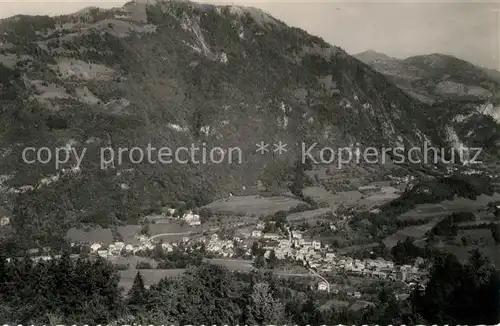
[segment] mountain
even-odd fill
[[[477,146],[489,149],[497,148],[499,144],[497,137],[500,131],[499,127],[500,119],[500,71],[478,67],[468,62],[449,55],[439,54],[421,55],[402,59],[392,58],[386,55],[372,51],[368,51],[355,55],[359,60],[371,66],[377,71],[383,74],[396,85],[413,98],[429,105],[422,113],[427,117],[429,126],[436,125],[447,126],[439,131],[440,137],[449,140],[454,139],[456,144],[469,144],[469,146]]]
[[[322,145],[337,148],[358,142],[368,146],[411,146],[428,140],[435,144],[452,144],[454,140],[444,139],[448,126],[434,121],[428,113],[432,108],[411,97],[374,69],[349,55],[345,51],[299,29],[290,27],[259,9],[234,6],[217,6],[179,1],[129,2],[124,7],[107,10],[89,8],[75,14],[56,17],[38,16],[16,16],[0,22],[0,86],[2,106],[0,113],[0,164],[2,168],[2,197],[10,198],[14,216],[13,227],[31,241],[47,242],[61,229],[88,223],[106,225],[136,221],[138,217],[173,202],[183,202],[198,207],[229,194],[246,194],[257,190],[257,184],[274,193],[287,191],[297,171],[295,162],[301,160],[301,143]],[[57,148],[68,148],[74,152],[63,165],[55,166],[54,161],[27,163],[21,160],[26,147],[32,147],[30,160],[37,149],[44,147],[43,157]],[[149,161],[140,156],[149,146],[155,148],[167,147],[171,154],[182,148],[182,162],[160,163],[157,155]],[[199,147],[198,154],[218,146],[225,150],[221,165],[187,158],[190,146]],[[235,147],[241,148],[242,162],[229,162],[227,153]],[[273,152],[273,143],[287,143],[286,153],[279,155]],[[264,156],[256,152],[256,144],[262,142],[271,144]],[[85,154],[79,169],[75,168],[78,156],[85,149]],[[102,155],[110,159],[111,148],[115,150],[113,159],[103,164]]]
[[[363,62],[371,65],[372,64],[379,62],[385,62],[387,61],[398,60],[394,58],[382,53],[377,52],[373,50],[368,50],[366,51],[355,55],[356,58]]]
[[[497,102],[500,83],[500,72],[476,66],[468,62],[449,55],[435,54],[414,56],[403,59],[392,58],[383,54],[371,51],[356,54],[355,57],[387,76],[414,98],[430,103],[448,100],[489,99],[493,98]]]

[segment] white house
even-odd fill
[[[117,250],[121,251],[125,246],[125,243],[121,242],[116,242],[115,241],[114,246],[116,249]]]
[[[100,256],[104,258],[107,258],[108,256],[108,251],[106,250],[99,250],[98,249],[97,254]]]
[[[292,238],[297,239],[302,239],[302,233],[299,231],[292,231]]]
[[[162,243],[162,245],[161,246],[163,250],[167,250],[169,252],[173,251],[173,249],[172,245],[171,245],[168,243]]]
[[[251,237],[255,237],[259,238],[262,237],[262,231],[260,230],[253,230],[251,235],[253,236]]]
[[[5,216],[1,218],[0,219],[0,227],[7,226],[9,223],[10,225],[10,218],[6,216]]]
[[[201,223],[200,216],[197,214],[193,214],[192,211],[188,212],[189,213],[184,214],[183,218],[190,226],[194,226],[201,225]]]
[[[312,245],[315,251],[316,250],[320,250],[321,248],[321,242],[319,241],[314,240],[313,242],[312,240]]]
[[[328,284],[326,282],[322,281],[320,282],[319,282],[318,286],[318,290],[320,291],[324,291],[328,290]]]
[[[265,233],[267,234],[263,234],[264,239],[277,240],[281,237],[277,234],[273,233]]]
[[[96,252],[97,251],[102,247],[101,244],[97,243],[95,243],[91,245],[90,248],[92,252]]]

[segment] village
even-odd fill
[[[315,286],[318,291],[330,291],[330,283],[325,279],[335,275],[347,275],[384,280],[403,282],[410,288],[425,283],[425,278],[427,274],[427,267],[423,259],[417,259],[414,265],[408,265],[396,266],[394,262],[385,260],[381,258],[359,260],[337,251],[329,245],[318,240],[305,238],[303,232],[298,230],[290,230],[289,226],[285,226],[286,234],[263,232],[265,225],[262,221],[254,225],[251,232],[241,230],[234,236],[229,238],[220,232],[206,233],[192,233],[174,241],[166,241],[169,237],[157,237],[139,233],[134,235],[135,243],[129,243],[122,241],[116,241],[109,243],[84,241],[88,237],[82,236],[71,244],[74,258],[83,252],[91,256],[99,256],[111,262],[132,260],[133,257],[145,257],[154,262],[150,268],[155,268],[153,252],[158,250],[168,253],[179,251],[189,253],[195,250],[201,251],[206,258],[218,258],[227,262],[247,264],[255,257],[253,247],[258,246],[266,260],[272,257],[279,262],[286,262],[306,269],[320,280]],[[170,209],[163,217],[171,223],[187,223],[191,226],[197,226],[201,224],[199,215],[189,211],[180,216],[174,209]],[[40,255],[44,250],[32,249],[30,254],[34,260],[48,260],[55,256],[48,255],[48,247],[44,255]],[[351,297],[356,298],[360,296],[360,292],[352,292]],[[162,216],[155,216],[158,221]],[[154,223],[149,225],[154,228]]]

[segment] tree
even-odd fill
[[[256,255],[254,259],[253,266],[256,268],[261,268],[265,267],[266,263],[264,256],[265,255]]]
[[[491,226],[491,230],[493,239],[495,240],[497,244],[500,244],[500,224],[493,223]]]
[[[421,315],[430,323],[445,324],[497,324],[500,316],[500,278],[498,273],[489,261],[476,250],[471,256],[467,264],[463,265],[458,262],[457,258],[451,255],[437,258],[433,265],[433,269],[425,293],[417,292],[414,297],[413,303],[415,307],[415,312]]]
[[[137,272],[131,289],[128,294],[129,297],[128,302],[128,307],[130,311],[134,314],[139,313],[137,312],[142,311],[147,301],[147,291],[145,287],[144,280],[140,272]]]
[[[147,223],[143,225],[140,231],[140,234],[146,236],[150,237],[150,227],[148,221]]]
[[[307,182],[307,177],[305,174],[305,165],[300,161],[302,160],[297,160],[295,164],[293,170],[292,174],[293,173],[290,186],[289,188],[293,195],[300,197],[303,197],[303,193],[302,191],[305,186]]]
[[[273,297],[269,284],[264,282],[260,282],[252,286],[254,287],[251,295],[249,305],[246,307],[249,311],[248,316],[249,320],[247,322],[251,324],[263,325],[270,324],[278,324],[284,321],[284,308],[281,302],[277,299]]]
[[[255,256],[259,255],[261,251],[259,245],[259,243],[255,241],[254,241],[251,248],[251,253],[254,257]]]
[[[278,263],[278,258],[277,260],[276,254],[274,250],[271,250],[269,256],[267,260],[267,264],[268,268],[273,269],[276,267]]]

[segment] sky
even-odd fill
[[[336,1],[332,0],[316,1],[293,1],[275,0],[271,1],[245,0],[200,0],[207,3],[248,5],[262,9],[291,26],[299,27],[313,34],[321,37],[327,42],[341,47],[351,54],[372,50],[399,58],[422,54],[441,53],[453,55],[479,65],[500,70],[500,1],[446,0],[437,1],[419,0],[379,1],[375,0],[353,1]],[[105,0],[95,1],[60,0],[56,1],[0,0],[0,19],[17,14],[55,15],[74,12],[89,6],[106,8],[122,6],[126,1]]]

